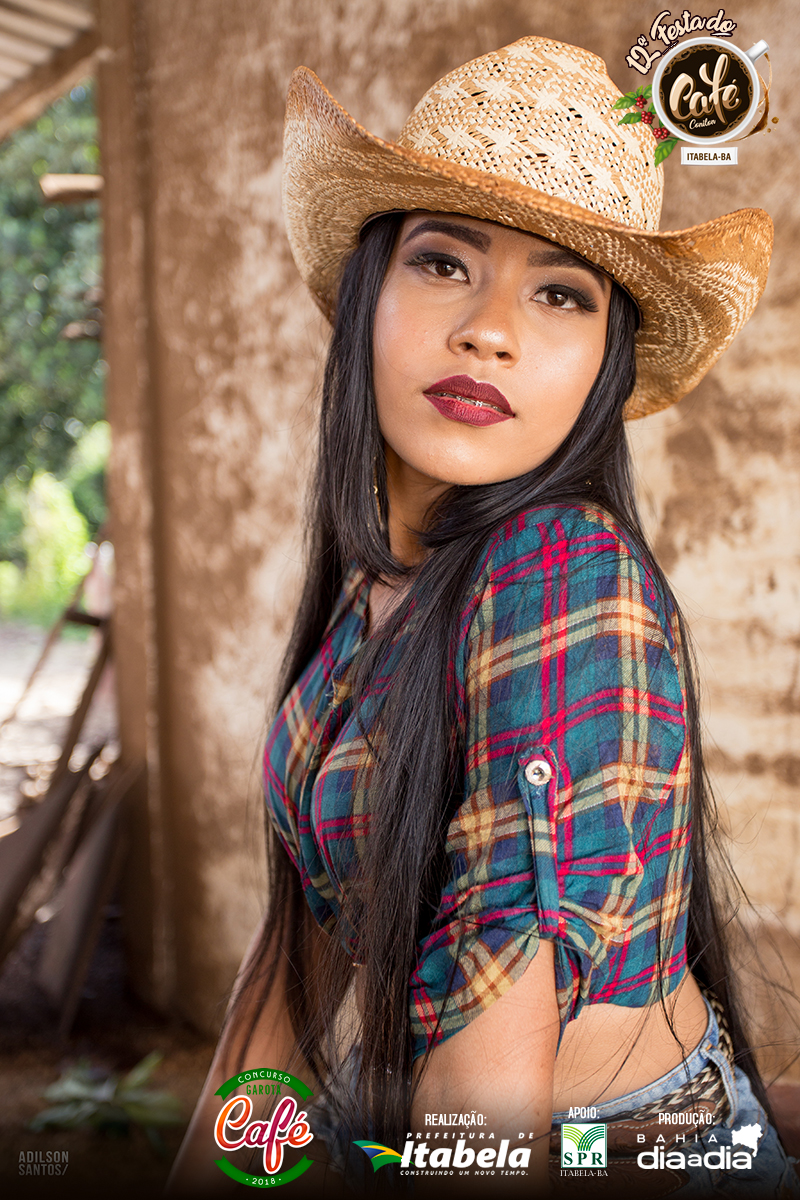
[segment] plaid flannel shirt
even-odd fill
[[[542,937],[555,943],[557,995],[562,1027],[587,1003],[608,1002],[642,1008],[673,990],[686,970],[685,938],[690,879],[689,760],[677,621],[624,536],[609,517],[595,508],[557,506],[526,511],[501,530],[488,546],[464,615],[452,672],[466,749],[464,797],[447,831],[447,871],[440,906],[420,945],[408,991],[416,1055],[465,1026],[522,976]],[[349,571],[321,646],[288,696],[269,734],[264,758],[266,797],[271,818],[294,864],[315,920],[348,943],[337,923],[340,902],[368,838],[372,760],[353,712],[347,676],[362,638],[369,591],[367,579],[355,566]],[[396,652],[413,632],[413,616],[398,636]]]

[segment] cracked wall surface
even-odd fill
[[[129,747],[151,764],[151,790],[138,804],[128,898],[143,916],[130,930],[141,989],[212,1027],[258,912],[261,867],[258,753],[298,589],[305,482],[310,461],[325,325],[299,281],[286,241],[280,208],[280,154],[283,100],[293,66],[307,64],[361,123],[381,136],[394,137],[423,90],[448,69],[530,32],[574,42],[600,53],[623,91],[643,81],[624,65],[624,54],[657,13],[654,5],[566,0],[496,4],[487,0],[293,0],[100,1],[109,52],[100,70],[106,180],[112,422],[115,438],[112,480],[119,568],[117,633],[123,680],[123,732]],[[776,255],[765,295],[751,322],[702,384],[676,407],[631,428],[647,527],[691,624],[698,650],[713,779],[725,824],[735,837],[733,859],[764,929],[770,929],[800,991],[797,781],[800,725],[799,489],[800,349],[794,257],[798,243],[798,154],[793,72],[800,18],[791,0],[761,1],[727,12],[740,25],[733,39],[744,48],[763,37],[772,45],[772,129],[739,145],[739,166],[682,167],[677,152],[667,161],[663,229],[684,228],[738,207],[763,206],[777,222]]]

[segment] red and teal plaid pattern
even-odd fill
[[[521,977],[541,938],[555,942],[557,991],[562,1027],[587,1003],[609,1002],[641,1008],[673,990],[686,969],[685,935],[690,879],[689,766],[677,621],[611,518],[593,508],[553,507],[526,511],[502,530],[487,549],[462,625],[452,671],[466,748],[464,799],[447,830],[447,874],[438,911],[419,947],[418,965],[409,983],[415,1055],[456,1032]],[[334,933],[341,901],[369,833],[371,759],[353,711],[347,676],[362,639],[369,584],[355,567],[348,574],[322,645],[287,698],[269,734],[264,761],[267,804],[275,826],[299,871],[310,909],[321,926]],[[401,631],[394,653],[400,654],[407,629]]]

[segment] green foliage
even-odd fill
[[[25,492],[21,485],[13,481],[6,490],[0,503],[0,544],[3,548],[3,557],[22,568],[25,564],[25,554],[22,537],[25,521]],[[0,563],[0,571],[4,565]]]
[[[37,472],[28,488],[12,485],[5,511],[16,516],[16,543],[23,566],[13,561],[0,561],[0,617],[48,623],[63,609],[90,565],[84,550],[89,536],[86,521],[75,506],[70,489],[47,472]]]
[[[678,139],[673,137],[663,140],[657,147],[654,160],[656,167],[667,158],[678,143]]]
[[[59,336],[68,323],[96,318],[101,279],[100,222],[98,203],[46,205],[37,180],[44,173],[99,173],[99,157],[92,85],[87,82],[55,102],[39,119],[17,132],[0,146],[0,491],[0,609],[16,616],[47,620],[74,586],[76,530],[93,535],[106,517],[103,472],[109,434],[104,417],[103,387],[105,370],[98,341],[64,339]],[[34,529],[26,530],[25,521],[43,505],[47,513],[46,530],[37,516]],[[51,579],[56,563],[66,573]]]
[[[0,149],[0,254],[4,268],[0,274],[0,480],[15,472],[22,481],[43,469],[59,475],[77,439],[69,424],[75,420],[86,426],[103,417],[103,371],[97,342],[64,340],[58,336],[68,322],[90,318],[93,297],[85,298],[86,291],[101,283],[100,225],[97,201],[74,205],[45,205],[37,181],[45,173],[96,173],[99,166],[92,88],[82,87],[59,99],[39,120],[14,134]]]
[[[679,141],[674,137],[666,138],[667,129],[658,121],[652,101],[652,85],[648,84],[621,96],[613,106],[615,110],[637,107],[636,113],[627,113],[618,120],[619,125],[633,124],[642,122],[644,112],[651,114],[652,119],[646,122],[657,140],[653,164],[658,167],[669,155]],[[637,101],[643,102],[637,105]]]
[[[110,427],[106,421],[97,421],[78,439],[68,461],[68,469],[64,480],[71,493],[76,507],[85,519],[88,527],[94,533],[107,517],[104,486],[106,464],[110,447]]]
[[[84,1060],[66,1070],[59,1080],[45,1091],[44,1098],[56,1103],[38,1114],[30,1123],[29,1128],[37,1132],[51,1128],[74,1129],[90,1127],[124,1136],[135,1126],[143,1128],[155,1149],[163,1147],[158,1134],[159,1127],[182,1124],[179,1101],[168,1092],[148,1090],[145,1086],[163,1056],[154,1051],[123,1077],[93,1068]]]
[[[617,102],[613,105],[613,109],[620,109],[633,107],[640,96],[644,97],[646,100],[650,100],[652,95],[652,85],[648,84],[633,91],[622,95]]]

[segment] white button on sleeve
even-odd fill
[[[551,779],[553,774],[552,768],[546,760],[542,759],[535,759],[526,765],[524,772],[526,778],[529,783],[534,786],[541,786],[548,783]]]

